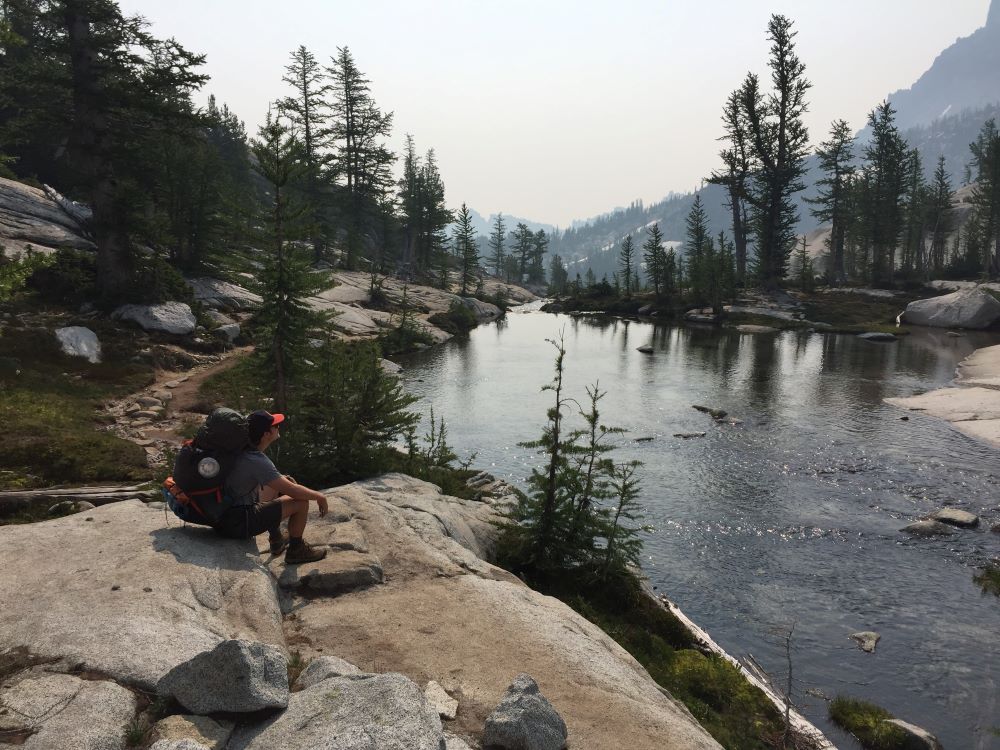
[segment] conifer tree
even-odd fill
[[[846,281],[845,250],[846,235],[849,221],[847,190],[849,181],[854,172],[853,159],[853,136],[847,121],[840,119],[832,123],[828,138],[815,150],[824,176],[816,182],[820,192],[816,199],[806,199],[813,207],[810,212],[820,223],[830,223],[830,234],[827,240],[827,248],[830,256],[829,277],[834,284],[840,285]]]
[[[614,500],[614,508],[603,514],[607,520],[605,533],[606,537],[602,575],[606,580],[612,572],[624,572],[631,566],[638,566],[643,545],[639,534],[645,527],[629,525],[640,519],[639,494],[639,483],[635,476],[635,472],[642,464],[637,461],[628,461],[613,465],[609,482]]]
[[[633,239],[631,234],[627,234],[622,240],[619,255],[619,267],[621,271],[623,281],[622,286],[625,298],[630,298],[632,289],[632,272],[635,259],[635,255]]]
[[[723,110],[723,123],[725,134],[720,140],[728,141],[728,147],[719,152],[725,168],[713,172],[707,181],[724,187],[727,192],[727,204],[731,212],[732,229],[735,247],[736,277],[740,284],[745,283],[748,239],[748,210],[747,203],[750,177],[755,166],[750,138],[742,103],[741,90],[737,89],[729,97]]]
[[[798,214],[792,197],[804,188],[803,178],[809,135],[803,118],[807,110],[806,95],[811,85],[805,76],[805,67],[796,54],[791,20],[782,15],[772,15],[768,25],[768,39],[772,42],[769,64],[773,89],[766,97],[761,91],[756,75],[750,73],[740,91],[740,103],[751,145],[754,170],[748,196],[752,206],[752,223],[756,248],[756,270],[761,283],[768,287],[776,286],[786,274],[789,256],[795,245]]]
[[[535,247],[535,237],[533,232],[523,223],[518,223],[516,228],[512,234],[513,247],[512,248],[512,256],[516,259],[517,263],[518,283],[523,283],[525,275],[527,271],[529,261]]]
[[[313,54],[301,44],[291,55],[291,59],[282,80],[294,90],[294,95],[281,99],[278,106],[301,137],[305,164],[305,188],[306,202],[309,207],[309,231],[314,249],[314,259],[318,261],[322,259],[326,247],[328,228],[323,216],[321,189],[324,168],[329,160],[326,150],[330,139],[329,123],[330,115],[327,97],[330,91],[330,85],[324,70]]]
[[[504,250],[506,237],[506,227],[502,213],[498,213],[494,221],[489,240],[490,256],[494,270],[495,275],[499,278],[502,276],[504,264],[505,256]]]
[[[530,254],[530,259],[527,270],[529,283],[539,284],[543,284],[545,280],[544,273],[544,257],[549,243],[549,239],[544,229],[540,229],[533,234],[532,242],[533,244]]]
[[[552,256],[550,261],[549,280],[549,294],[556,296],[560,296],[567,293],[568,285],[568,272],[564,264],[560,255],[557,254]]]
[[[695,304],[704,304],[709,302],[712,271],[712,250],[707,217],[700,195],[697,195],[686,219],[686,229],[685,252],[692,297]]]
[[[896,252],[903,226],[904,212],[903,199],[906,191],[905,166],[907,146],[895,123],[895,111],[886,100],[868,115],[872,133],[870,143],[865,147],[863,170],[865,174],[862,196],[863,230],[870,255],[870,283],[877,285],[892,284],[896,261]]]
[[[930,256],[924,270],[924,279],[928,281],[931,273],[938,273],[944,270],[946,250],[945,244],[947,235],[953,227],[951,199],[952,189],[949,175],[945,168],[945,159],[943,155],[939,157],[930,192],[928,223],[931,235]]]
[[[335,161],[337,174],[344,180],[341,208],[346,235],[346,256],[344,261],[347,268],[354,269],[362,248],[365,232],[383,195],[387,193],[392,182],[390,169],[396,158],[383,142],[390,136],[393,114],[381,112],[370,93],[370,81],[360,72],[348,47],[340,47],[327,70],[330,77],[333,100],[331,107],[331,136],[336,148]]]
[[[983,126],[976,140],[970,147],[972,153],[976,182],[970,201],[973,207],[973,226],[981,238],[984,258],[983,268],[994,278],[1000,271],[1000,133],[994,119],[990,119]]]
[[[662,234],[657,223],[653,223],[647,230],[647,238],[642,247],[647,278],[653,286],[655,295],[659,297],[664,281],[664,271],[665,257]]]
[[[925,261],[925,238],[929,197],[920,152],[914,147],[906,154],[905,173],[905,196],[904,219],[900,265],[904,275],[911,276],[916,272],[922,272]]]
[[[309,331],[324,324],[327,317],[309,308],[307,298],[328,287],[330,281],[324,274],[312,272],[308,260],[292,241],[300,239],[305,208],[292,202],[291,187],[303,174],[305,167],[301,143],[282,121],[269,113],[252,145],[260,176],[266,181],[269,192],[260,217],[266,229],[261,239],[268,249],[258,286],[263,300],[257,315],[258,327],[256,334],[262,366],[272,390],[275,410],[282,411],[288,408],[290,387],[305,358]]]
[[[459,262],[461,283],[461,296],[467,296],[470,290],[475,286],[479,264],[478,245],[477,233],[472,224],[471,213],[464,202],[456,216],[456,221],[452,237],[452,246]]]

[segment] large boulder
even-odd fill
[[[232,637],[285,646],[281,615],[272,578],[259,561],[254,543],[222,539],[205,527],[184,527],[135,499],[99,507],[89,512],[35,524],[0,526],[0,651],[22,648],[39,657],[72,667],[104,674],[121,683],[152,691],[170,669]]]
[[[955,328],[980,329],[988,327],[1000,318],[1000,301],[981,288],[965,289],[937,297],[915,301],[908,304],[902,318],[906,324],[938,327]]]
[[[419,687],[402,674],[365,674],[330,678],[291,695],[287,709],[264,724],[237,729],[229,743],[228,750],[373,750],[440,750],[442,742],[442,726],[436,711],[428,705]]]
[[[50,252],[63,247],[86,250],[96,250],[94,243],[88,238],[80,221],[88,214],[85,209],[63,198],[53,191],[40,190],[16,181],[0,178],[0,242],[9,254],[19,255],[29,247],[42,252]]]
[[[192,290],[194,299],[209,308],[227,310],[246,310],[258,307],[262,302],[261,296],[236,284],[218,279],[203,277],[186,279],[184,280]]]
[[[198,715],[217,713],[249,713],[269,709],[286,707],[289,695],[287,662],[281,651],[273,646],[236,639],[223,641],[212,650],[198,655],[188,661],[175,667],[160,680],[156,691],[162,696],[171,696],[191,712]]]
[[[482,743],[487,747],[494,747],[506,750],[562,750],[566,745],[568,734],[566,724],[546,698],[540,692],[537,684],[528,674],[520,674],[508,688],[499,704],[486,720]]]
[[[130,691],[112,682],[81,679],[72,675],[29,672],[5,683],[0,695],[0,737],[27,737],[21,746],[27,750],[125,750],[127,726],[135,716],[136,698]]]
[[[119,307],[112,314],[112,318],[134,322],[146,331],[154,331],[180,335],[188,335],[194,331],[197,323],[189,305],[175,301],[151,305],[130,304]]]
[[[57,329],[55,334],[63,352],[68,355],[86,358],[90,363],[99,363],[101,359],[101,345],[96,334],[91,329],[80,326],[71,326]]]
[[[461,302],[464,306],[471,310],[478,320],[493,320],[502,316],[502,310],[495,305],[475,298],[467,297],[461,297]]]

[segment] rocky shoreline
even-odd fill
[[[326,518],[311,517],[307,536],[332,550],[324,562],[288,567],[251,543],[220,540],[206,529],[182,526],[157,505],[128,500],[40,524],[0,527],[0,557],[6,573],[0,582],[0,730],[31,748],[124,748],[139,727],[147,744],[159,739],[157,749],[314,748],[318,731],[358,741],[334,747],[441,748],[478,747],[490,718],[519,674],[528,673],[567,726],[570,747],[709,748],[719,747],[681,705],[663,693],[643,668],[605,633],[559,601],[537,593],[488,561],[495,505],[443,496],[436,486],[401,475],[388,475],[326,491],[332,509]],[[197,667],[219,645],[243,655],[231,667],[274,684],[274,661],[307,667],[308,687],[292,680],[286,708],[239,702],[240,680],[206,704],[189,696],[211,693],[218,671]],[[442,692],[458,703],[443,720],[426,696]],[[210,719],[217,738],[206,744],[202,730]],[[350,664],[331,668],[330,656]],[[181,691],[176,670],[186,675]]]
[[[915,396],[884,399],[887,403],[912,411],[920,412],[947,421],[956,429],[969,436],[1000,449],[1000,345],[977,349],[958,365],[956,377],[953,385]]]

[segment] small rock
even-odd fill
[[[483,736],[483,746],[496,747],[505,750],[564,750],[568,735],[566,723],[539,691],[538,685],[528,674],[520,674],[510,685],[498,705],[486,720]]]
[[[111,590],[114,591],[119,591],[121,587],[117,584],[113,585],[112,584]]]
[[[679,433],[674,433],[674,437],[685,439],[688,439],[705,437],[706,433],[704,432],[683,432]]]
[[[152,593],[153,589],[150,587],[144,587],[143,590],[146,593]]]
[[[196,319],[188,304],[177,302],[167,302],[154,305],[138,305],[132,304],[119,307],[112,314],[112,318],[132,321],[147,331],[160,331],[173,334],[188,335],[196,329]]]
[[[241,335],[241,326],[236,323],[232,323],[220,326],[213,332],[218,336],[225,338],[227,341],[232,342]]]
[[[133,415],[141,411],[141,407],[138,403],[134,403],[126,406],[124,414],[129,415]]]
[[[997,523],[999,524],[995,524],[991,529],[991,533],[1000,533],[1000,523]]]
[[[163,385],[165,388],[172,389],[177,388],[180,384],[180,380],[172,380],[164,382]]]
[[[185,739],[169,740],[166,739],[157,741],[148,750],[213,750],[213,748],[191,739]]]
[[[161,416],[161,412],[157,410],[139,410],[141,411],[134,412],[131,416],[136,419],[155,419]]]
[[[873,653],[881,637],[879,633],[872,631],[864,631],[852,634],[851,633],[850,638],[858,643],[859,648],[866,653]]]
[[[63,515],[81,512],[87,510],[91,510],[97,507],[93,504],[85,501],[76,501],[66,500],[55,504],[48,509],[48,515]]]
[[[153,396],[162,402],[166,402],[172,400],[172,392],[168,391],[155,392]]]
[[[403,370],[402,366],[390,360],[384,358],[379,360],[379,365],[383,372],[387,374],[397,374]]]
[[[755,334],[764,333],[773,333],[778,332],[779,329],[769,326],[746,324],[742,324],[737,326],[736,325],[736,330],[741,333]]]
[[[88,328],[79,326],[72,326],[57,329],[55,333],[63,352],[71,356],[85,357],[89,362],[97,364],[101,361],[101,345],[95,333]]]
[[[338,677],[362,674],[361,670],[353,664],[334,656],[322,656],[311,660],[299,676],[295,684],[298,689],[305,689],[332,677]]]
[[[899,339],[893,334],[882,332],[867,332],[859,334],[857,337],[865,340],[877,342],[894,342]]]
[[[133,441],[137,445],[144,448],[149,447],[154,445],[155,441],[148,439],[136,439]]]
[[[654,353],[654,348],[650,345],[643,345],[639,347],[636,350],[642,353]]]
[[[942,746],[938,740],[931,734],[922,728],[899,719],[888,719],[884,722],[894,725],[902,730],[907,736],[904,745],[908,750],[942,750]]]
[[[208,717],[192,715],[174,715],[163,719],[154,725],[151,732],[152,737],[158,742],[168,741],[176,743],[183,741],[193,742],[210,750],[223,750],[232,732],[234,724],[228,721],[217,721]]]
[[[909,417],[907,416],[902,416],[898,419],[900,419],[900,421],[909,421]]]
[[[441,718],[448,720],[455,720],[458,706],[458,701],[454,699],[435,681],[429,681],[426,686],[424,692],[424,696],[430,705],[435,708]]]
[[[140,406],[145,408],[156,407],[162,407],[163,405],[161,400],[152,396],[141,396],[136,399],[136,403]]]
[[[926,537],[949,535],[953,533],[952,527],[935,520],[923,520],[911,524],[903,528],[902,531],[915,536]]]
[[[174,697],[190,712],[201,715],[222,712],[247,713],[272,708],[286,708],[289,698],[286,659],[276,646],[236,639],[222,641],[211,651],[204,652],[170,670],[157,684],[157,693]]]
[[[146,504],[147,509],[159,510],[163,510],[166,506],[165,502],[159,501],[154,501]]]
[[[978,516],[972,513],[952,508],[946,508],[935,511],[928,517],[940,522],[963,528],[973,528],[978,527],[980,520]]]
[[[639,437],[634,440],[637,442],[650,442],[654,440],[656,436],[642,436],[644,437]]]
[[[709,414],[714,419],[719,420],[723,419],[727,416],[727,412],[723,410],[704,406],[702,405],[692,405],[693,408],[701,412]]]
[[[958,332],[952,331],[947,331],[947,335],[951,337],[962,337],[964,334]]]

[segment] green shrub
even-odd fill
[[[34,271],[27,283],[28,287],[36,291],[43,300],[59,303],[65,306],[75,306],[94,299],[96,295],[96,261],[93,252],[66,249],[60,249],[52,262]]]
[[[25,253],[17,257],[7,257],[3,245],[0,245],[0,302],[7,301],[17,292],[24,288],[33,273],[49,264],[53,261],[52,257],[35,252],[29,247]]]
[[[906,745],[906,735],[900,728],[886,722],[885,720],[895,718],[888,710],[869,702],[844,696],[838,696],[830,703],[829,712],[831,720],[854,735],[864,747],[870,750],[904,750]]]
[[[992,594],[1000,598],[1000,562],[996,561],[992,561],[972,577],[974,581],[982,590],[983,594]]]

